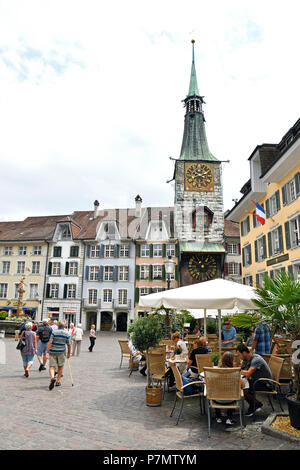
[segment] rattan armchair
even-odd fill
[[[213,353],[209,353],[207,354],[196,354],[197,371],[199,375],[204,371],[203,367],[212,367],[213,365],[212,358],[214,355]],[[194,371],[192,372],[197,372],[195,371]]]
[[[222,368],[204,367],[204,371],[206,388],[206,396],[208,420],[208,437],[211,436],[211,408],[226,409],[239,409],[240,418],[241,436],[243,439],[244,423],[244,396],[241,387],[241,368]],[[218,403],[223,401],[226,403]]]
[[[131,355],[131,352],[128,345],[128,340],[118,340],[120,346],[121,352],[121,358],[120,367],[121,369],[123,358],[124,357],[130,359]]]
[[[171,368],[173,372],[175,380],[176,386],[176,391],[174,403],[173,408],[170,415],[171,418],[175,409],[178,397],[181,401],[180,409],[176,423],[177,426],[183,410],[184,400],[190,398],[199,397],[200,403],[200,412],[202,416],[202,408],[204,411],[204,406],[202,406],[202,400],[204,395],[202,391],[195,393],[189,395],[185,393],[187,387],[193,385],[203,385],[203,381],[196,380],[188,384],[184,385],[183,384],[182,378],[178,368],[175,364],[171,364]]]
[[[256,380],[253,385],[254,403],[256,398],[257,392],[262,394],[267,395],[268,399],[273,411],[275,411],[271,400],[271,396],[275,396],[278,397],[279,404],[282,412],[283,410],[281,403],[280,396],[282,395],[280,385],[279,379],[284,359],[271,355],[269,362],[269,366],[272,374],[272,379],[266,378],[261,378]],[[274,385],[274,389],[269,391],[262,391],[256,389],[257,384],[263,382],[269,383]],[[255,408],[254,406],[253,421],[255,420]],[[279,390],[276,390],[276,386],[277,388]]]
[[[165,353],[162,349],[160,352],[154,351],[156,352],[150,352],[146,355],[147,359],[147,366],[150,371],[152,381],[158,385],[159,384],[163,385],[163,394],[162,398],[164,399],[165,391],[165,387],[167,380],[166,374],[167,370],[165,363]]]

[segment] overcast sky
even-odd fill
[[[231,159],[229,164],[223,164],[224,210],[232,207],[232,199],[240,197],[240,188],[249,178],[249,156],[257,144],[277,143],[299,117],[299,28],[300,4],[298,0],[273,1],[265,0],[195,0],[108,1],[96,0],[0,0],[0,98],[1,220],[19,220],[31,215],[64,214],[79,210],[92,210],[94,200],[98,199],[102,208],[133,207],[135,195],[141,194],[144,205],[173,205],[174,196],[172,184],[165,184],[173,175],[173,163],[168,157],[179,158],[184,124],[184,110],[181,103],[188,91],[192,53],[190,40],[195,39],[195,60],[200,93],[205,96],[206,131],[211,152],[220,160]]]

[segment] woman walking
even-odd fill
[[[82,326],[79,322],[77,326],[75,329],[74,333],[72,337],[73,342],[72,345],[72,356],[76,355],[75,354],[75,349],[77,352],[77,356],[79,356],[80,352],[82,338],[84,333],[83,334]]]
[[[96,337],[96,333],[95,331],[96,327],[95,325],[91,325],[90,333],[89,334],[90,344],[89,348],[88,348],[91,353],[95,344]]]
[[[24,338],[26,343],[24,347],[21,351],[22,361],[23,359],[24,375],[25,377],[29,377],[29,371],[32,365],[34,360],[34,356],[37,352],[37,338],[35,332],[32,331],[32,322],[26,322],[25,329],[22,333],[20,339]]]

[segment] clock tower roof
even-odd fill
[[[192,40],[192,64],[188,96],[183,100],[186,110],[184,131],[182,145],[180,155],[180,160],[207,161],[213,161],[218,162],[219,160],[213,156],[209,149],[205,129],[205,120],[202,105],[204,103],[203,96],[200,96],[198,88],[195,64],[194,55],[194,40]]]

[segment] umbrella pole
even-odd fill
[[[204,309],[204,335],[206,338],[207,330],[207,322],[206,313],[206,309]]]
[[[219,350],[220,360],[221,358],[221,344],[222,340],[221,335],[221,309],[218,309],[218,321],[219,337]]]

